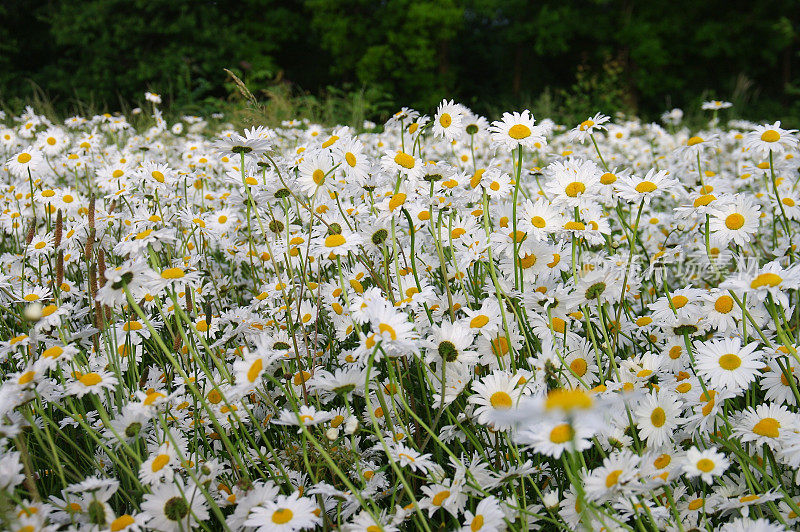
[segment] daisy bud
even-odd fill
[[[350,416],[346,422],[345,429],[345,434],[351,435],[357,431],[359,424],[358,419],[354,416]]]
[[[551,509],[557,509],[559,506],[560,500],[556,492],[552,491],[549,491],[544,493],[542,498],[542,502],[546,508]]]
[[[23,314],[25,319],[32,322],[38,321],[42,316],[42,305],[38,302],[33,302],[25,307]]]
[[[330,441],[334,441],[338,438],[339,434],[339,430],[336,428],[331,428],[327,429],[325,434],[327,439]]]
[[[683,232],[681,231],[685,231],[686,227],[684,224],[678,224],[677,226],[677,230]]]

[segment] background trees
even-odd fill
[[[205,108],[232,92],[222,68],[235,70],[255,92],[278,86],[295,93],[319,94],[331,86],[345,92],[362,90],[375,116],[403,104],[429,108],[444,96],[456,98],[487,114],[502,107],[547,106],[556,114],[630,110],[649,117],[673,106],[689,106],[705,96],[747,101],[748,112],[782,116],[798,125],[800,114],[800,57],[798,51],[800,4],[797,0],[640,2],[635,0],[298,0],[84,0],[17,0],[0,4],[0,100],[13,107],[30,98],[33,83],[44,90],[57,108],[67,111],[86,101],[113,110],[138,99],[147,88],[162,93],[169,102],[185,108]]]

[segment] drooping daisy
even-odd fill
[[[745,149],[752,150],[757,157],[768,158],[771,151],[773,155],[778,155],[797,146],[798,142],[797,134],[797,130],[787,130],[780,128],[782,122],[778,121],[771,125],[759,125],[751,132],[746,134],[744,140]]]
[[[579,124],[568,133],[569,140],[579,142],[583,144],[587,138],[595,132],[606,129],[605,123],[609,121],[610,117],[597,112],[594,116],[588,118]]]
[[[787,291],[797,289],[800,285],[800,269],[796,266],[784,268],[778,260],[774,260],[757,269],[750,268],[722,282],[720,287],[747,293],[748,297],[752,297],[759,301],[763,301],[769,296],[786,309],[789,304]]]
[[[394,460],[397,462],[400,467],[408,467],[415,471],[421,471],[425,472],[435,464],[428,453],[423,454],[416,450],[402,443],[393,442],[389,447],[389,452]]]

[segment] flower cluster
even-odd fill
[[[800,524],[800,306],[800,206],[798,136],[778,123],[716,122],[725,102],[710,102],[715,119],[701,132],[682,128],[680,109],[663,115],[668,129],[629,118],[594,115],[572,129],[516,111],[491,122],[453,101],[443,101],[432,117],[404,107],[381,127],[325,127],[302,120],[237,132],[220,118],[180,117],[171,126],[148,93],[153,119],[137,129],[123,115],[75,116],[58,125],[31,109],[0,124],[0,502],[0,524],[9,530],[186,531],[194,528],[257,531],[320,529],[359,531],[430,530],[785,530]]]

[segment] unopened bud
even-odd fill
[[[355,433],[358,428],[359,424],[358,419],[354,416],[350,416],[347,420],[345,426],[345,433],[349,435]]]
[[[686,227],[684,224],[678,224],[677,226],[677,230],[683,232],[681,231],[685,231]]]
[[[339,434],[339,429],[335,428],[330,428],[326,430],[325,434],[326,438],[330,441],[334,441],[338,438]]]
[[[37,321],[42,318],[42,305],[38,302],[33,302],[25,307],[23,314],[25,319],[32,322]]]

